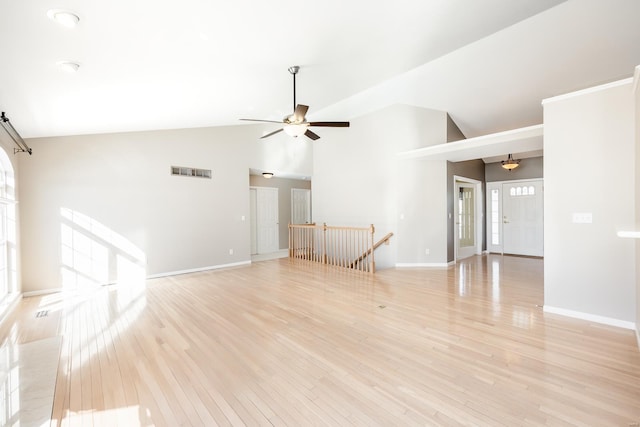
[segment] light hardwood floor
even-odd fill
[[[10,321],[2,326],[0,338],[19,344],[60,335],[63,339],[53,410],[53,425],[284,425],[295,426],[318,425],[549,425],[628,426],[640,422],[640,356],[633,332],[543,313],[543,260],[490,255],[474,257],[448,269],[389,269],[370,275],[282,259],[255,263],[250,266],[150,280],[137,289],[116,285],[73,295],[52,295],[25,299]],[[35,318],[36,311],[49,310],[48,317]]]

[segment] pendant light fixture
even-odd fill
[[[508,159],[506,160],[501,161],[502,168],[503,168],[510,172],[511,171],[519,166],[520,160],[514,160],[511,153],[509,154],[508,155]]]

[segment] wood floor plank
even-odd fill
[[[446,269],[387,269],[371,275],[286,259],[258,262],[249,266],[155,279],[133,287],[121,284],[81,292],[27,298],[0,328],[0,341],[20,343],[59,335],[62,343],[51,425],[235,425],[364,425],[627,425],[640,422],[640,355],[632,331],[543,313],[543,259],[487,255],[470,258]],[[49,309],[47,317],[35,318],[36,311]]]

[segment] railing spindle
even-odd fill
[[[383,243],[387,243],[393,233],[387,234],[380,242],[374,243],[375,228],[372,223],[368,228],[327,226],[325,222],[321,226],[314,224],[289,224],[289,257],[295,259],[304,259],[309,261],[341,267],[354,269],[360,271],[374,273],[375,268],[374,250]]]

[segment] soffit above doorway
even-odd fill
[[[444,160],[456,162],[477,159],[481,159],[499,156],[505,156],[509,153],[519,153],[540,152],[543,148],[543,124],[536,125],[482,136],[449,143],[446,143],[398,153],[399,159],[410,159],[419,158],[427,160]]]

